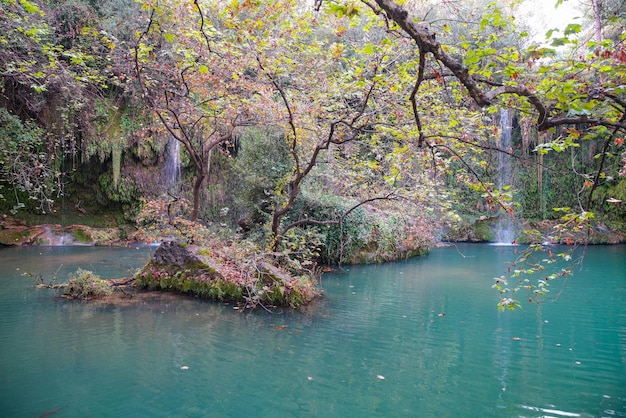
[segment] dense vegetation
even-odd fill
[[[348,263],[393,260],[423,253],[440,238],[492,239],[496,221],[513,217],[518,224],[549,221],[552,242],[584,242],[593,230],[626,230],[626,64],[625,7],[620,0],[592,0],[580,10],[583,18],[541,37],[530,36],[517,2],[373,1],[240,1],[186,0],[91,1],[0,0],[0,145],[1,201],[3,212],[24,217],[37,214],[39,222],[86,223],[96,218],[107,224],[135,223],[143,234],[168,235],[193,244],[207,239],[199,231],[238,231],[222,238],[235,248],[244,240],[280,265],[286,258],[312,270],[320,263]],[[543,243],[546,236],[520,233],[516,239]],[[496,285],[508,294],[504,277]],[[535,280],[530,288],[541,293]]]

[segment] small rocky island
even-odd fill
[[[127,303],[133,299],[140,300],[144,291],[162,291],[216,301],[231,303],[237,308],[250,309],[261,307],[267,310],[277,307],[286,307],[297,308],[320,296],[322,292],[317,284],[322,270],[314,266],[306,269],[294,260],[285,263],[281,254],[245,254],[245,249],[237,247],[238,254],[233,257],[234,248],[217,241],[212,241],[212,247],[191,245],[176,241],[166,241],[159,246],[144,267],[135,276],[113,280],[103,280],[91,271],[81,269],[70,275],[67,282],[59,284],[47,283],[40,277],[37,287],[57,289],[65,299],[100,301],[106,303]]]
[[[284,267],[277,267],[278,263],[272,263],[272,256],[243,258],[233,258],[218,249],[182,244],[175,241],[161,243],[152,258],[135,277],[134,286],[142,289],[171,291],[213,300],[233,302],[239,304],[246,308],[284,306],[297,307],[310,301],[320,295],[320,289],[316,287],[317,270],[293,269],[289,271]]]

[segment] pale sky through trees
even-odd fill
[[[573,0],[566,0],[557,8],[555,8],[556,0],[526,0],[519,6],[519,19],[520,23],[527,22],[533,33],[530,34],[533,39],[540,42],[545,41],[545,34],[548,30],[557,28],[562,31],[569,23],[580,23],[580,19],[575,19],[581,15],[576,8],[577,1]]]

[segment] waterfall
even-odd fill
[[[511,133],[512,129],[511,122],[511,118],[508,109],[500,109],[500,116],[499,124],[500,132],[500,136],[498,140],[498,148],[504,151],[498,153],[498,162],[497,185],[500,193],[505,193],[504,186],[511,186],[512,181],[511,158],[510,152],[511,148]],[[495,233],[496,243],[508,244],[512,243],[515,238],[515,234],[511,214],[503,213],[498,216],[498,220],[495,226]]]
[[[37,237],[37,245],[53,246],[57,246],[80,245],[76,240],[73,234],[70,232],[62,230],[59,228],[53,228],[49,225],[43,225],[41,233]]]
[[[170,135],[168,143],[167,155],[163,175],[163,182],[165,187],[169,189],[177,188],[180,178],[180,142]]]

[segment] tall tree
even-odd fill
[[[414,75],[415,86],[407,100],[411,102],[418,138],[418,144],[431,148],[439,148],[439,142],[447,139],[439,135],[426,137],[423,113],[417,105],[428,79],[439,78],[450,86],[458,86],[464,94],[455,96],[456,102],[467,106],[492,110],[497,107],[516,107],[524,114],[534,118],[535,129],[539,132],[563,133],[537,147],[538,153],[557,152],[579,146],[583,140],[595,139],[601,143],[597,156],[599,162],[595,169],[585,173],[584,194],[578,213],[566,212],[564,225],[571,228],[582,228],[594,217],[591,211],[594,190],[601,184],[613,178],[606,168],[610,160],[616,161],[624,150],[624,137],[626,129],[626,53],[623,42],[626,35],[622,34],[618,43],[610,40],[582,42],[578,36],[582,30],[581,25],[573,23],[567,26],[562,34],[549,33],[553,47],[543,47],[532,45],[525,49],[510,48],[496,49],[484,43],[477,49],[471,48],[471,43],[449,44],[440,42],[443,35],[427,22],[417,20],[410,15],[408,10],[395,1],[387,0],[361,1],[365,8],[380,16],[390,31],[399,31],[413,41],[417,48],[415,58],[418,70]],[[498,8],[489,7],[480,23],[480,28],[507,28],[510,23]],[[510,307],[513,300],[504,297],[502,306]],[[340,6],[344,12],[349,6],[354,11],[354,2]],[[542,287],[540,282],[534,288]]]
[[[143,5],[147,18],[146,27],[138,36],[134,51],[134,64],[138,83],[144,95],[166,132],[182,144],[196,172],[192,187],[193,201],[192,220],[196,220],[199,212],[203,187],[210,172],[211,153],[220,145],[232,139],[237,127],[250,125],[252,116],[247,109],[248,102],[255,100],[255,83],[253,78],[245,76],[244,71],[249,65],[237,44],[216,28],[221,25],[216,17],[208,14],[207,9],[214,13],[219,9],[216,4],[172,0],[155,4],[148,2]]]

